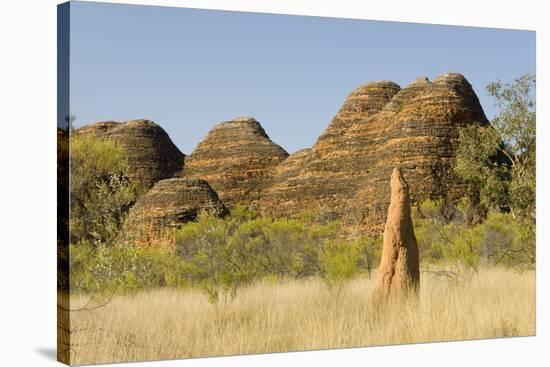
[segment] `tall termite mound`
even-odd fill
[[[385,298],[391,295],[402,295],[418,291],[419,287],[419,252],[411,217],[409,190],[408,185],[404,179],[400,168],[394,168],[390,181],[391,195],[384,232],[382,255],[377,277],[377,283],[374,294],[376,299]]]

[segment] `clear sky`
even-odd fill
[[[403,87],[421,75],[432,79],[441,73],[453,71],[463,73],[473,86],[489,119],[495,114],[492,99],[485,93],[485,85],[497,79],[509,81],[527,72],[535,72],[535,32],[525,31],[312,17],[82,2],[72,2],[71,10],[71,110],[76,116],[75,126],[103,120],[125,120],[143,118],[153,120],[162,126],[181,150],[188,155],[216,123],[244,115],[255,117],[273,140],[290,152],[311,146],[329,123],[349,92],[364,82],[378,80],[392,80]]]

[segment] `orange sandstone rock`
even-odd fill
[[[174,245],[174,232],[184,223],[195,220],[201,211],[206,211],[215,216],[222,217],[227,214],[227,209],[219,199],[216,193],[206,181],[197,179],[173,178],[159,181],[146,193],[138,199],[134,206],[130,209],[117,242],[146,247],[170,247]]]
[[[112,121],[99,122],[81,127],[77,130],[77,134],[94,136],[104,139],[108,139],[120,144],[127,150],[130,178],[136,181],[144,191],[160,180],[173,177],[175,173],[183,167],[185,155],[175,146],[166,132],[157,124],[148,120],[132,120],[124,123]]]
[[[431,81],[426,78],[419,78],[402,90],[395,83],[384,81],[365,84],[350,94],[340,110],[300,164],[300,171],[288,177],[280,173],[273,178],[273,185],[265,190],[260,200],[262,213],[278,216],[294,216],[303,210],[312,211],[325,210],[331,218],[343,220],[347,224],[358,226],[363,232],[382,233],[389,201],[389,179],[392,167],[401,167],[411,186],[411,202],[414,206],[426,199],[442,199],[452,203],[469,194],[468,188],[452,173],[460,128],[472,124],[489,124],[477,97],[468,81],[459,73],[446,73]]]
[[[278,145],[272,142],[258,121],[250,117],[242,117],[217,124],[198,145],[191,155],[186,157],[184,170],[179,174],[180,177],[205,179],[219,195],[221,200],[229,207],[236,205],[255,206],[260,194],[269,183],[275,167],[287,158],[288,153]]]

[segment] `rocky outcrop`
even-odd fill
[[[410,185],[410,200],[413,206],[427,199],[443,199],[452,203],[469,194],[468,189],[452,172],[458,141],[459,129],[470,124],[488,124],[478,99],[469,83],[460,73],[446,73],[431,81],[424,77],[419,78],[404,88],[390,81],[381,81],[364,84],[349,94],[344,103],[329,125],[312,147],[297,152],[289,156],[285,150],[271,140],[255,118],[243,117],[217,124],[187,158],[178,150],[159,126],[147,120],[130,121],[122,124],[110,121],[89,125],[78,130],[78,134],[91,134],[122,143],[128,151],[131,172],[146,188],[159,180],[175,176],[182,178],[205,180],[229,209],[237,204],[252,207],[264,214],[281,217],[294,217],[305,211],[320,214],[322,219],[341,219],[346,225],[346,230],[381,233],[385,222],[389,200],[389,179],[393,167],[400,166]]]
[[[81,127],[76,132],[81,135],[92,135],[104,139],[110,139],[122,145],[127,150],[130,176],[145,190],[152,186],[157,181],[171,177],[183,167],[185,155],[175,146],[166,132],[157,124],[148,120],[133,120],[123,123],[112,121],[99,122]]]
[[[274,169],[287,158],[288,153],[278,145],[272,142],[262,127],[253,117],[243,117],[220,123],[213,128],[186,159],[184,169],[178,177],[197,178],[206,180],[219,195],[222,201],[230,207],[236,205],[255,206],[260,194],[271,181]]]
[[[278,165],[273,172],[271,179],[263,192],[259,202],[262,210],[266,203],[266,198],[275,201],[277,198],[277,203],[281,206],[277,209],[283,212],[298,212],[300,208],[305,207],[305,202],[309,199],[306,197],[302,197],[300,192],[292,192],[293,188],[301,189],[301,186],[295,184],[295,179],[302,174],[309,159],[311,152],[310,148],[299,150],[292,154],[285,160]],[[268,203],[273,205],[276,203]]]
[[[330,217],[342,219],[347,223],[359,225],[367,231],[382,232],[389,198],[389,179],[392,167],[401,166],[411,186],[411,200],[414,205],[428,198],[441,198],[453,201],[467,194],[467,189],[453,174],[452,166],[456,151],[459,128],[473,123],[488,124],[487,120],[472,87],[462,75],[454,73],[441,75],[431,82],[426,78],[420,78],[401,90],[395,83],[385,81],[365,84],[350,94],[342,107],[301,164],[303,168],[300,173],[290,178],[274,177],[274,186],[266,190],[261,202],[262,211],[268,214],[282,216],[293,216],[303,210],[315,211],[324,210]]]
[[[455,203],[462,197],[470,194],[466,185],[457,178],[453,171],[453,166],[458,143],[459,129],[471,124],[487,125],[488,121],[476,95],[468,81],[461,74],[450,73],[439,76],[431,82],[426,78],[420,78],[397,94],[381,113],[371,119],[374,125],[388,125],[379,129],[378,135],[382,137],[380,145],[374,147],[371,152],[377,159],[372,163],[363,187],[352,200],[367,209],[363,214],[363,223],[366,227],[380,231],[385,219],[385,209],[389,203],[389,179],[392,167],[399,166],[407,178],[411,192],[411,202],[415,205],[426,199],[443,199],[448,202]]]
[[[141,197],[131,209],[123,226],[122,232],[116,242],[125,243],[147,247],[154,246],[172,246],[174,242],[174,233],[176,229],[186,222],[195,220],[201,211],[205,211],[217,216],[222,217],[227,214],[227,210],[214,191],[206,181],[197,179],[173,178],[159,181],[145,194]]]
[[[391,190],[390,203],[387,213],[387,218],[384,231],[383,246],[380,265],[378,269],[376,287],[373,295],[378,299],[396,295],[406,295],[412,292],[417,292],[420,284],[419,261],[418,245],[415,237],[411,215],[409,192],[409,188],[403,177],[400,169],[394,168],[391,178]]]
[[[365,170],[364,162],[365,147],[355,144],[356,137],[350,134],[352,127],[357,126],[369,129],[365,125],[369,117],[376,115],[392,98],[401,89],[398,85],[389,81],[380,81],[365,84],[359,87],[350,94],[327,128],[319,138],[301,164],[301,172],[288,179],[283,176],[274,178],[274,186],[267,190],[264,194],[261,201],[261,208],[264,213],[271,215],[295,215],[301,211],[323,211],[327,217],[340,218],[345,211],[349,201],[361,180],[361,175]]]

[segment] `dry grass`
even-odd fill
[[[366,278],[349,281],[338,299],[317,279],[272,284],[263,282],[243,289],[232,303],[222,305],[216,310],[199,292],[164,289],[143,292],[132,296],[118,296],[105,306],[96,310],[71,313],[71,327],[74,331],[71,342],[71,357],[73,365],[119,361],[130,361],[317,349],[454,340],[535,335],[535,276],[533,272],[518,274],[509,270],[491,269],[482,271],[470,281],[459,285],[423,274],[420,297],[380,306],[371,303],[371,294],[374,282]],[[73,296],[73,306],[86,301],[86,297]]]

